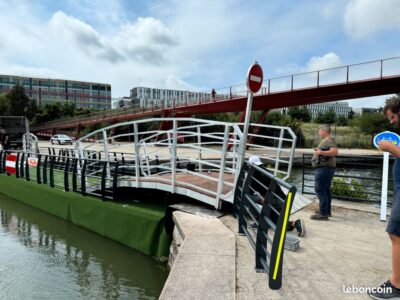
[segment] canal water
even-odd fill
[[[0,299],[140,299],[157,299],[167,278],[168,273],[164,265],[154,259],[125,246],[52,216],[8,198],[0,194]]]

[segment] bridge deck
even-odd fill
[[[218,182],[219,172],[211,172],[206,175],[215,178],[215,181],[192,174],[186,173],[176,173],[176,193],[191,196],[198,200],[215,199],[218,187]],[[169,172],[168,174],[156,175],[145,177],[141,177],[139,180],[139,186],[137,186],[136,179],[133,177],[121,177],[119,186],[126,186],[148,188],[158,188],[167,191],[171,191],[171,184],[172,176]],[[223,176],[223,181],[233,183],[236,174],[225,173]],[[235,189],[229,185],[223,184],[222,194],[227,194]]]

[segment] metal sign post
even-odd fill
[[[380,221],[386,221],[387,209],[388,176],[389,162],[389,153],[384,151],[383,162],[382,181],[381,202]],[[378,134],[374,137],[373,143],[376,148],[379,148],[379,142],[383,140],[390,141],[393,145],[400,146],[400,136],[392,132],[386,131]]]
[[[382,183],[381,202],[380,221],[386,221],[387,209],[387,203],[388,179],[389,159],[389,154],[388,152],[384,152],[383,161]]]
[[[238,168],[240,169],[244,161],[245,157],[245,152],[247,141],[248,130],[250,121],[251,113],[253,98],[253,94],[258,92],[262,86],[263,78],[263,72],[261,67],[256,61],[249,69],[247,75],[247,81],[248,95],[246,111],[243,133],[238,153],[239,153],[239,159]]]

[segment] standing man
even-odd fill
[[[212,100],[214,103],[216,100],[216,90],[213,88],[211,92]]]
[[[331,189],[331,183],[335,172],[336,164],[335,156],[338,156],[338,149],[335,141],[331,136],[331,128],[329,124],[319,126],[319,135],[322,140],[319,144],[318,148],[314,149],[314,154],[312,160],[312,165],[316,168],[315,173],[315,191],[319,201],[319,210],[313,215],[310,218],[314,220],[328,220],[331,216],[331,200],[332,202],[330,187]]]
[[[394,190],[394,199],[388,224],[386,230],[388,232],[392,245],[392,271],[390,279],[381,285],[381,292],[369,293],[369,296],[374,299],[400,299],[400,148],[394,145],[389,141],[380,141],[379,146],[380,150],[389,152],[396,157],[393,168]],[[388,118],[391,124],[395,124],[400,129],[400,98],[397,99],[389,100],[386,104],[383,111],[384,115]]]
[[[9,150],[10,144],[10,140],[9,135],[5,129],[1,129],[0,131],[1,135],[1,143],[3,152],[5,150]]]

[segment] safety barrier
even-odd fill
[[[274,176],[265,169],[255,165],[245,162],[242,167],[239,175],[235,191],[234,200],[234,213],[239,221],[239,233],[246,235],[250,243],[255,250],[255,263],[257,272],[264,272],[268,273],[269,279],[269,287],[272,289],[280,289],[282,285],[282,271],[284,250],[286,235],[286,230],[288,226],[290,212],[296,192],[296,187]],[[282,195],[283,192],[279,191],[281,185],[288,191],[284,199]],[[263,199],[263,204],[260,206],[260,199]]]
[[[80,159],[69,155],[69,151],[66,150],[60,151],[59,155],[51,154],[40,154],[33,152],[15,151],[0,151],[0,174],[12,175],[6,170],[6,162],[8,154],[14,156],[13,161],[13,166],[15,177],[36,182],[39,184],[47,184],[52,188],[59,188],[65,191],[71,191],[80,193],[83,195],[90,195],[100,197],[103,201],[108,200],[115,200],[117,185],[117,179],[119,175],[118,161],[105,161],[100,159],[88,159],[90,158]]]
[[[242,124],[190,118],[156,118],[120,123],[97,130],[79,139],[75,145],[75,151],[80,159],[87,158],[90,153],[98,153],[106,161],[121,161],[120,168],[123,175],[118,180],[119,186],[125,186],[137,188],[155,188],[170,192],[183,194],[213,206],[219,209],[222,201],[233,202],[233,196],[235,184],[242,163],[250,154],[246,152],[246,157],[242,157],[239,150],[242,136]],[[248,134],[250,141],[246,145],[264,161],[268,169],[275,175],[287,179],[290,175],[296,141],[296,137],[291,129],[287,127],[258,124],[250,124],[250,132],[254,127],[258,128],[258,132]],[[162,124],[166,125],[167,130],[158,129]]]
[[[383,158],[381,155],[375,156],[351,156],[341,155],[336,158],[337,166],[331,187],[331,191],[333,199],[347,200],[355,202],[362,202],[374,204],[380,204],[382,192],[382,174]],[[315,194],[315,169],[311,165],[312,154],[303,154],[302,173],[302,194]],[[389,176],[388,193],[388,203],[392,205],[393,193],[393,181],[392,176]],[[394,158],[391,156],[388,173],[391,175]]]

